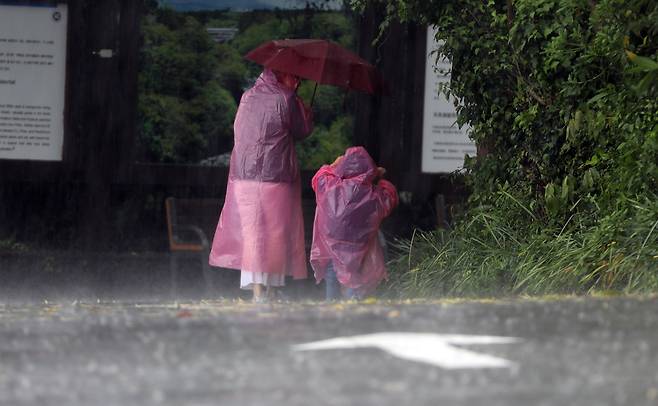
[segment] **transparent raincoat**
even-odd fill
[[[324,278],[327,267],[332,263],[338,279],[342,286],[354,289],[361,293],[368,293],[373,289],[387,276],[382,248],[378,239],[379,228],[382,221],[397,206],[398,200],[396,189],[393,184],[383,179],[376,182],[378,171],[372,159],[363,147],[352,147],[347,150],[344,156],[331,165],[325,165],[316,173],[312,181],[312,186],[316,194],[317,205],[311,254],[311,263],[318,283]]]
[[[312,132],[312,120],[310,112],[295,92],[281,84],[271,70],[265,69],[252,88],[243,94],[234,123],[234,146],[231,157],[228,183],[225,201],[216,230],[209,259],[210,265],[238,269],[248,272],[263,272],[290,275],[297,279],[306,278],[307,274],[305,254],[299,168],[293,142],[307,137]]]

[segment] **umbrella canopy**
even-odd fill
[[[290,39],[268,41],[246,54],[245,58],[271,69],[296,75],[302,78],[312,80],[318,83],[331,85],[371,93],[383,91],[383,82],[380,74],[374,66],[350,51],[331,41],[316,39]]]

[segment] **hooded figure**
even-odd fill
[[[270,286],[282,286],[286,274],[300,280],[307,277],[301,200],[300,177],[294,142],[304,138],[312,132],[312,115],[295,92],[295,86],[282,79],[288,76],[265,69],[252,88],[243,94],[234,123],[234,147],[232,153],[225,201],[216,230],[209,259],[210,265],[242,270],[241,287],[249,289],[254,284]]]
[[[391,182],[382,179],[376,182],[380,175],[379,170],[367,152],[363,147],[351,147],[331,165],[325,165],[317,172],[312,180],[312,187],[316,194],[317,205],[314,226],[311,262],[318,284],[325,276],[328,266],[332,264],[338,280],[342,286],[352,289],[362,295],[371,291],[387,276],[382,248],[378,239],[379,228],[383,219],[389,215],[398,202],[396,188]]]

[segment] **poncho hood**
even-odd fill
[[[377,174],[377,168],[373,160],[364,148],[360,146],[347,148],[345,155],[337,164],[334,169],[334,173],[344,179],[348,179],[362,177],[364,182],[372,182]]]

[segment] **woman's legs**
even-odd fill
[[[268,299],[275,299],[276,289],[277,288],[285,285],[285,275],[281,274],[276,274],[261,272],[255,272],[241,271],[240,285],[241,289],[252,290],[252,300],[255,302],[262,302]]]
[[[253,284],[253,290],[252,301],[256,303],[260,303],[265,301],[272,300],[276,299],[276,295],[278,290],[278,286],[273,286],[261,284]]]
[[[253,293],[252,297],[252,301],[254,302],[258,302],[263,300],[265,296],[263,292],[265,290],[264,289],[263,285],[259,283],[254,283],[252,289],[252,293]]]

